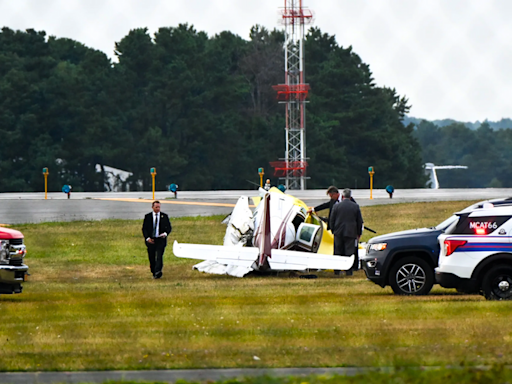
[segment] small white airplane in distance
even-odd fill
[[[173,251],[176,257],[205,260],[201,263],[197,264],[193,267],[200,271],[216,274],[226,274],[241,277],[252,271],[268,272],[273,271],[301,271],[325,269],[348,270],[353,266],[354,255],[347,257],[333,256],[333,234],[326,229],[326,225],[317,215],[307,213],[308,207],[304,202],[273,187],[269,191],[259,188],[260,197],[252,197],[256,207],[253,213],[249,206],[249,197],[245,196],[240,197],[231,213],[223,222],[228,223],[223,245],[189,244],[174,242]]]
[[[436,170],[441,169],[465,169],[469,168],[467,166],[457,165],[453,165],[437,166],[432,163],[425,163],[425,170],[426,174],[429,176],[429,181],[426,183],[430,185],[430,188],[435,189],[439,189],[440,187],[439,180],[438,182],[437,174]]]

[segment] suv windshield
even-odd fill
[[[454,215],[452,215],[447,219],[442,222],[435,227],[436,230],[445,230],[454,222],[458,219],[458,216]]]

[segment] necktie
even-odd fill
[[[158,220],[158,215],[155,214],[154,223],[153,233],[153,237],[156,237],[157,230]]]

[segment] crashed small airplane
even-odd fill
[[[223,245],[185,244],[175,241],[173,247],[174,256],[182,258],[205,260],[193,267],[199,271],[216,274],[227,274],[238,277],[242,277],[252,271],[266,272],[281,271],[301,271],[325,269],[342,270],[350,269],[354,261],[354,255],[343,257],[333,255],[333,236],[321,218],[307,212],[308,208],[304,202],[273,187],[269,191],[259,188],[260,197],[252,197],[256,207],[253,213],[249,206],[249,197],[245,196],[240,197],[231,214],[222,222],[227,223],[227,227]]]

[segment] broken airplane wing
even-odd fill
[[[354,262],[354,255],[349,257],[329,255],[315,253],[296,251],[273,249],[271,253],[271,257],[268,261],[272,270],[289,270],[304,271],[308,269],[323,269],[346,270],[350,269]]]
[[[243,267],[251,267],[252,265],[257,259],[259,255],[259,249],[254,247],[231,246],[196,244],[180,244],[175,240],[173,247],[173,251],[176,257],[213,261],[221,264],[242,266]]]
[[[259,256],[259,249],[255,247],[232,247],[215,245],[193,244],[181,244],[175,241],[173,245],[173,251],[176,257],[204,260],[206,262],[195,265],[196,269],[204,269],[196,267],[202,264],[205,267],[212,267],[202,271],[208,272],[208,269],[215,269],[218,271],[210,273],[226,274],[228,266],[233,266],[242,267],[238,270],[246,270],[245,274],[253,270]],[[349,257],[345,257],[306,252],[288,250],[272,249],[270,258],[268,260],[271,270],[276,271],[304,271],[308,269],[325,269],[346,270],[352,267],[354,260],[354,255]],[[224,265],[227,268],[219,268],[218,264]]]

